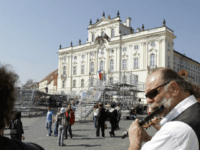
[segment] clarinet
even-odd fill
[[[142,120],[140,122],[139,120],[139,125],[142,126],[147,122],[153,118],[155,116],[160,113],[164,110],[164,105],[159,106],[155,111],[154,111]],[[122,139],[126,138],[128,135],[128,130],[130,129],[127,129],[127,130],[123,132]]]

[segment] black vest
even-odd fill
[[[180,121],[185,123],[191,127],[194,131],[196,134],[199,144],[199,150],[200,148],[200,102],[199,104],[198,102],[194,104],[189,107],[180,114],[178,115],[180,116],[178,116],[171,121]]]

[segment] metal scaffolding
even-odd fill
[[[77,121],[86,120],[91,120],[93,116],[92,112],[95,104],[98,102],[100,102],[104,104],[109,104],[113,102],[116,102],[121,104],[122,108],[122,110],[129,110],[136,107],[140,104],[138,100],[140,98],[138,95],[139,92],[144,92],[144,90],[145,84],[137,81],[137,76],[128,72],[124,72],[121,78],[122,79],[115,78],[109,81],[105,81],[97,79],[91,78],[88,81],[89,84],[80,92],[81,97],[80,95],[79,104],[75,107],[77,107],[76,112],[76,119]]]

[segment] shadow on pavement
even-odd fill
[[[93,145],[85,144],[81,144],[79,145],[65,145],[68,146],[80,146],[91,147],[102,146],[100,145]]]
[[[92,131],[92,129],[73,129],[73,131]],[[93,130],[95,130],[94,128]]]

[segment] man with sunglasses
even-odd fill
[[[200,105],[197,101],[193,94],[194,92],[191,84],[186,81],[174,71],[168,68],[164,68],[155,71],[147,78],[145,90],[147,101],[153,111],[161,105],[164,105],[165,107],[164,111],[157,115],[160,117],[164,117],[160,123],[161,127],[159,131],[152,137],[148,135],[144,128],[140,127],[138,118],[135,122],[133,122],[129,129],[129,137],[130,143],[129,150],[181,150],[199,150],[200,146]],[[143,145],[142,149],[141,147],[142,142],[148,142]]]

